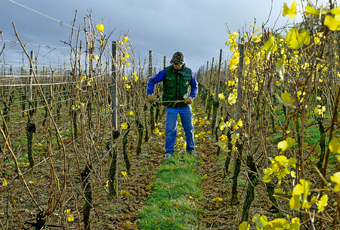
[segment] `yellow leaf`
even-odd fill
[[[309,189],[312,183],[306,180],[302,179],[300,179],[300,184],[298,184],[294,187],[292,195],[292,197],[290,200],[290,206],[292,209],[299,210],[301,207],[302,206],[302,208],[306,209],[310,208],[310,204],[307,199],[310,194],[310,190]],[[300,200],[300,196],[303,195],[301,201],[302,201],[302,205],[301,205]]]
[[[266,58],[267,60],[270,56],[270,55],[275,48],[275,38],[274,36],[270,36],[267,42],[266,42],[262,48],[266,51]]]
[[[223,143],[226,143],[228,141],[228,137],[226,135],[222,134],[219,138]]]
[[[229,81],[227,82],[228,86],[234,86],[235,85],[235,81],[233,80],[231,81]]]
[[[262,229],[268,224],[268,220],[266,216],[260,216],[259,214],[255,214],[255,215],[252,220],[252,221],[256,223],[257,230],[258,229]]]
[[[287,137],[286,140],[282,141],[278,143],[278,149],[282,149],[282,151],[284,151],[288,149],[294,145],[295,144],[295,140],[293,138]]]
[[[245,221],[243,222],[239,225],[239,230],[249,230],[250,229],[250,225]]]
[[[80,78],[81,82],[82,81],[87,79],[87,76],[86,75],[82,75]]]
[[[274,190],[276,194],[286,194],[286,193],[283,189],[279,188],[277,188]]]
[[[129,110],[128,115],[132,115],[130,116],[135,115],[135,111],[130,111]]]
[[[283,79],[285,71],[284,64],[284,60],[285,62],[284,58],[282,58],[278,60],[276,64],[276,71],[280,74],[278,75],[282,78],[280,79]],[[277,84],[280,85],[280,82]]]
[[[231,105],[235,104],[237,99],[237,89],[234,89],[232,93],[231,92],[228,98],[228,103]]]
[[[300,210],[301,206],[301,204],[299,200],[299,197],[301,196],[297,195],[293,195],[289,202],[290,206],[290,208],[296,210]]]
[[[296,217],[291,220],[291,224],[289,229],[292,230],[299,230],[300,228],[300,222],[299,224],[300,220],[300,219]]]
[[[213,198],[213,201],[216,202],[222,202],[224,200],[222,198],[216,197],[218,198]]]
[[[308,45],[309,44],[311,39],[310,34],[310,32],[304,29],[305,30],[302,30],[298,37],[300,44],[301,42],[306,45]]]
[[[323,212],[324,210],[324,209],[327,205],[328,200],[328,196],[327,195],[323,195],[320,199],[318,203],[318,212],[316,213]]]
[[[269,175],[271,175],[273,172],[272,168],[266,168],[264,169],[263,170],[264,174]]]
[[[324,25],[325,25],[332,31],[336,31],[340,29],[340,21],[336,19],[329,15],[327,15],[325,16]]]
[[[288,149],[289,147],[289,146],[286,140],[279,142],[278,145],[278,149],[282,149],[284,151]]]
[[[239,119],[239,121],[233,125],[233,129],[236,130],[237,130],[241,127],[243,127],[243,123],[241,119]]]
[[[294,28],[292,29],[290,29],[286,36],[285,42],[289,44],[292,49],[296,49],[302,47],[304,43],[306,45],[310,43],[310,39],[311,39],[309,31],[303,29],[299,35],[298,29]]]
[[[267,183],[271,181],[272,179],[272,177],[268,175],[264,175],[263,178],[262,178],[264,183]]]
[[[290,158],[288,164],[289,166],[293,166],[295,169],[295,165],[297,162],[296,158],[292,158],[294,157]],[[295,139],[294,142],[295,144]]]
[[[331,9],[330,12],[331,13],[334,15],[339,15],[340,13],[340,6],[334,9]]]
[[[121,192],[120,193],[126,197],[129,197],[130,195],[130,193],[129,192],[125,190],[121,190]]]
[[[67,215],[71,214],[71,210],[69,209],[65,210],[64,209],[64,214],[68,214]]]
[[[314,9],[311,5],[310,7],[309,5],[305,7],[306,12],[305,10],[305,12],[308,16],[308,14],[315,15],[319,15],[320,11],[316,9]]]
[[[237,56],[239,56],[238,52],[235,52],[232,56],[230,60],[229,61],[230,70],[233,70],[238,68],[239,61],[239,57]],[[231,51],[232,49],[233,45],[232,47],[231,45]]]
[[[311,200],[311,204],[314,204],[318,202],[318,201],[317,197],[313,197]]]
[[[74,221],[74,217],[73,214],[71,214],[67,216],[67,218],[69,222],[73,222]]]
[[[276,162],[283,163],[288,163],[288,160],[286,156],[276,156],[275,159]]]
[[[337,138],[333,138],[329,143],[329,148],[332,153],[337,154],[335,153],[340,153],[340,144]]]
[[[334,188],[335,193],[336,192],[339,192],[340,190],[340,185],[338,183]]]
[[[295,99],[291,97],[290,93],[282,93],[281,96],[282,101],[285,106],[293,106],[293,104],[295,101]]]
[[[227,152],[229,152],[228,148],[226,144],[227,143],[225,143],[221,141],[218,141],[218,142],[214,144],[218,146],[224,151]]]
[[[297,4],[298,3],[294,0],[293,1],[290,8],[288,7],[286,3],[284,3],[283,16],[285,17],[288,13],[289,19],[294,19],[296,17],[297,11],[297,7],[296,9]]]
[[[121,128],[123,129],[127,129],[128,128],[128,124],[125,122],[121,124]]]
[[[97,28],[99,32],[104,32],[104,28],[103,24],[99,24],[95,27]]]
[[[336,172],[338,173],[334,173],[333,176],[330,177],[331,181],[338,184],[339,186],[340,184],[340,172]]]
[[[294,145],[295,143],[295,139],[291,138],[292,137],[287,137],[286,140],[288,143],[288,144],[290,147]]]
[[[2,185],[5,187],[7,187],[8,184],[6,179],[4,179]]]

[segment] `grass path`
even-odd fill
[[[202,210],[198,202],[203,196],[200,186],[201,182],[201,177],[196,173],[198,165],[198,160],[194,157],[188,154],[177,154],[170,159],[164,162],[159,168],[157,172],[157,176],[155,181],[151,186],[152,192],[141,213],[139,225],[142,229],[197,229],[202,227],[199,219],[199,215]]]
[[[204,196],[200,187],[202,182],[201,176],[197,173],[199,165],[199,158],[182,152],[176,153],[170,160],[165,160],[159,167],[156,174],[156,180],[150,186],[152,193],[145,204],[139,217],[139,228],[144,229],[202,229],[203,225],[199,218],[201,213],[203,212],[202,207],[199,202]],[[196,107],[193,107],[193,120],[196,116]],[[197,127],[194,125],[195,133],[197,132]]]

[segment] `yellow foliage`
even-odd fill
[[[331,181],[335,183],[336,183],[336,187],[335,185],[334,190],[335,192],[339,192],[340,190],[340,172],[336,172],[338,173],[334,173],[333,176],[330,177]]]
[[[121,128],[123,129],[127,129],[128,128],[128,124],[125,122],[121,124]]]
[[[284,18],[287,14],[289,17],[289,19],[294,19],[296,17],[297,11],[297,7],[296,9],[297,4],[298,3],[294,0],[293,1],[290,8],[288,7],[286,3],[284,3],[283,14]]]
[[[95,27],[99,30],[98,31],[102,33],[103,31],[104,33],[104,25],[103,24],[99,24]]]
[[[295,142],[295,139],[288,137],[287,136],[286,140],[284,140],[278,143],[278,149],[282,149],[282,151],[284,151],[288,149],[293,146],[294,146]]]
[[[325,25],[332,31],[336,31],[340,29],[340,20],[336,19],[338,18],[334,18],[330,15],[327,15],[325,16],[324,25]]]
[[[234,89],[232,93],[230,93],[228,99],[228,103],[231,105],[235,104],[237,100],[237,89]]]

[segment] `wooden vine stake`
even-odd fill
[[[112,127],[111,154],[112,158],[109,175],[109,195],[111,198],[119,196],[118,195],[118,185],[117,164],[117,159],[118,161],[117,154],[117,148],[115,145],[115,141],[118,137],[119,136],[119,132],[117,126],[117,93],[116,74],[116,70],[117,50],[117,46],[115,41],[113,41],[112,44]]]
[[[154,132],[155,126],[155,115],[154,113],[155,107],[154,103],[150,105],[150,126],[151,134],[155,133]],[[148,78],[149,80],[152,76],[152,52],[150,49],[149,54],[149,63],[148,74]],[[157,90],[153,91],[156,92],[156,91]]]
[[[29,85],[29,109],[27,114],[28,116],[28,121],[26,126],[27,136],[27,140],[28,150],[27,154],[29,162],[31,169],[34,165],[33,152],[33,136],[36,130],[36,127],[33,121],[32,122],[32,118],[34,111],[34,109],[32,105],[32,80],[33,70],[32,61],[31,62],[30,68]],[[33,59],[33,51],[31,51],[31,60],[34,60]]]
[[[220,49],[219,63],[218,70],[218,78],[215,91],[213,107],[212,128],[212,135],[214,135],[214,132],[216,128],[217,118],[217,113],[219,105],[219,100],[218,93],[219,95],[220,78],[221,71],[222,53],[222,49]],[[216,134],[217,136],[217,131]]]
[[[89,175],[91,171],[92,168],[91,165],[86,165],[84,170],[81,174],[82,184],[84,190],[83,192],[85,196],[85,203],[83,207],[84,228],[84,229],[89,230],[91,229],[90,214],[92,206],[92,196],[91,181],[89,177]]]

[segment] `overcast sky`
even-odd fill
[[[256,19],[256,25],[261,31],[261,26],[268,18],[272,0],[130,0],[84,0],[80,1],[64,0],[55,1],[41,0],[14,0],[18,3],[67,24],[71,24],[74,18],[75,10],[77,10],[78,25],[82,23],[89,9],[93,10],[92,17],[95,24],[104,22],[105,32],[115,29],[111,39],[118,40],[121,33],[129,32],[129,37],[135,48],[135,53],[139,52],[142,60],[148,55],[149,49],[154,52],[154,62],[162,63],[163,55],[167,56],[167,62],[169,62],[174,52],[181,51],[185,54],[186,65],[196,71],[200,66],[204,65],[214,57],[218,60],[220,48],[223,48],[223,59],[227,59],[230,54],[228,47],[224,46],[225,42],[228,38],[226,23],[231,32],[246,28]],[[37,53],[39,46],[33,44],[41,44],[38,60],[45,63],[49,60],[52,64],[59,57],[59,61],[69,60],[69,49],[60,41],[69,40],[71,28],[31,10],[7,0],[0,0],[1,11],[0,16],[0,29],[3,33],[7,49],[0,59],[3,64],[4,58],[6,63],[15,64],[21,62],[21,47],[11,45],[11,41],[17,41],[12,24],[14,22],[22,42],[28,43],[27,48]],[[290,5],[292,0],[274,0],[271,16],[266,27],[272,28],[275,22],[279,16],[275,29],[287,23],[287,17],[282,17],[283,1]],[[44,46],[57,46],[51,53],[52,48],[48,48]],[[4,42],[0,42],[1,49]]]

